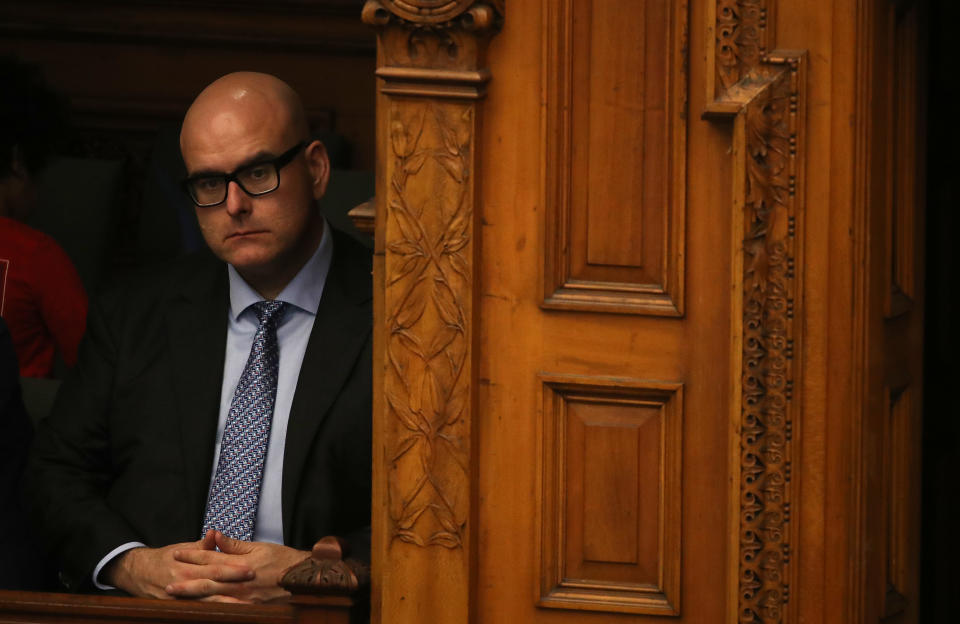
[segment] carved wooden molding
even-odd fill
[[[684,311],[684,289],[687,89],[688,7],[686,1],[669,2],[663,13],[644,10],[636,28],[647,37],[655,30],[663,39],[647,44],[650,52],[632,60],[645,80],[641,102],[632,114],[646,117],[648,100],[656,99],[665,112],[663,119],[646,120],[659,129],[634,138],[637,144],[644,144],[644,156],[628,177],[642,180],[641,187],[658,191],[637,193],[630,202],[611,205],[591,201],[586,190],[590,185],[623,184],[611,174],[600,184],[586,176],[591,167],[606,170],[590,158],[591,113],[588,95],[592,87],[589,79],[606,68],[591,66],[593,52],[589,26],[594,6],[577,0],[542,0],[545,42],[542,71],[546,118],[544,139],[545,259],[542,307],[554,309],[681,317]],[[590,259],[588,235],[591,211],[618,218],[622,229],[630,233],[629,217],[643,221],[640,235],[630,238],[633,249],[616,249],[619,253],[634,257],[630,260]],[[656,259],[638,251],[654,239],[661,250]],[[654,62],[660,62],[664,73],[645,71]],[[654,160],[660,165],[655,176],[646,170]],[[626,246],[622,240],[607,247]],[[604,96],[614,98],[617,94],[604,92]]]
[[[541,374],[543,410],[540,422],[540,481],[542,505],[538,511],[540,578],[538,607],[665,616],[680,614],[683,384],[675,382],[565,375]],[[591,543],[598,533],[608,540],[603,548]],[[617,487],[593,487],[613,482]]]
[[[731,505],[738,531],[732,532],[731,603],[737,608],[729,613],[729,621],[773,623],[795,621],[789,599],[796,575],[792,545],[797,543],[792,479],[793,439],[800,413],[799,397],[794,390],[800,386],[802,263],[803,236],[802,157],[804,118],[805,53],[800,51],[771,51],[774,0],[717,0],[708,21],[714,28],[711,34],[706,118],[734,120],[733,277],[739,297],[735,297],[733,363],[735,395],[732,429],[733,476],[740,485]]]
[[[482,61],[486,42],[502,22],[502,3],[467,0],[368,0],[362,12],[364,21],[378,30],[378,149],[375,249],[375,392],[378,396],[374,414],[373,617],[389,613],[391,622],[465,622],[469,620],[476,543],[473,439],[476,399],[476,260],[478,251],[476,145],[480,103],[490,76]]]
[[[371,199],[350,209],[347,214],[358,231],[371,237],[374,235],[375,227],[375,199]]]
[[[709,44],[708,49],[713,49],[713,55],[708,57],[708,64],[712,61],[713,71],[708,71],[708,100],[721,99],[726,90],[748,88],[745,82],[763,73],[762,67],[774,38],[774,16],[775,2],[771,0],[716,0],[715,41]]]

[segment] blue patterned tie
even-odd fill
[[[277,388],[278,366],[277,324],[286,304],[278,301],[261,301],[252,306],[260,322],[252,344],[250,354],[236,389],[225,424],[217,467],[210,489],[203,526],[203,535],[210,529],[216,529],[233,538],[248,541],[252,540],[262,478],[263,468],[269,437]]]

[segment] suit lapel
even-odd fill
[[[196,514],[196,530],[199,535],[212,465],[223,372],[227,329],[228,285],[224,264],[211,260],[208,264],[186,278],[178,292],[172,297],[167,318],[171,353],[172,378],[179,408],[177,413],[181,434],[188,505]]]
[[[285,543],[289,541],[292,528],[294,500],[298,491],[303,469],[319,428],[349,375],[371,331],[370,257],[363,247],[345,235],[334,230],[334,255],[302,364],[288,423],[283,465],[282,510]]]

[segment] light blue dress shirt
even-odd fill
[[[333,242],[329,226],[326,222],[321,241],[315,253],[275,299],[288,304],[277,326],[279,357],[278,385],[253,537],[255,541],[283,543],[282,508],[281,504],[282,470],[287,425],[301,366],[331,263],[333,251]],[[239,274],[233,266],[228,265],[230,303],[223,379],[211,481],[218,462],[222,437],[231,402],[248,357],[258,325],[256,314],[250,306],[264,299]],[[93,573],[94,584],[101,589],[115,589],[98,581],[99,573],[108,562],[125,551],[146,545],[139,542],[130,542],[117,547],[99,562]]]

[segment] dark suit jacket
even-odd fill
[[[227,334],[229,288],[225,264],[206,252],[186,258],[111,294],[91,308],[78,366],[64,383],[50,417],[40,426],[27,471],[34,521],[61,564],[61,578],[69,588],[84,588],[99,560],[118,545],[135,540],[153,547],[199,539],[212,466]],[[345,535],[359,557],[369,557],[371,441],[371,255],[367,248],[335,229],[333,260],[304,358],[290,414],[283,465],[282,508],[284,543],[306,550],[324,535]]]

